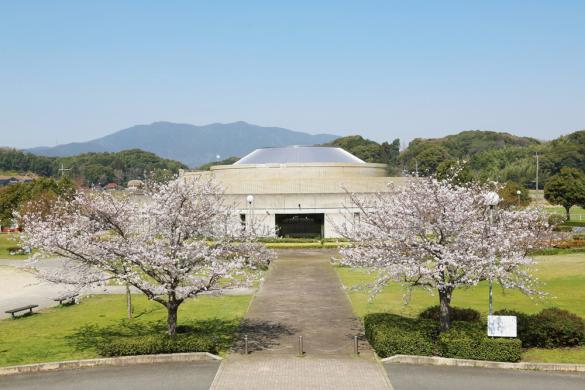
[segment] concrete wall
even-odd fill
[[[185,178],[194,177],[213,178],[224,188],[226,199],[242,214],[253,214],[255,223],[268,231],[275,232],[275,214],[288,214],[321,213],[325,214],[324,233],[326,238],[339,237],[336,226],[341,226],[344,222],[351,224],[353,216],[352,204],[346,191],[365,194],[387,191],[389,182],[400,184],[404,178],[386,176],[386,168],[384,164],[314,163],[309,164],[273,164],[214,166],[211,171],[181,172]],[[252,195],[254,199],[251,205],[246,200],[248,195]]]

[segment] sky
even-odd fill
[[[503,131],[547,140],[585,127],[585,0],[398,1],[171,1],[52,1],[0,0],[0,145],[20,148],[89,140],[138,124],[165,121],[196,124],[243,121],[265,126],[278,126],[312,133],[359,134],[378,141],[400,138],[405,143],[416,137],[436,137],[472,129]]]

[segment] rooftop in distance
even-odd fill
[[[235,165],[244,164],[269,164],[273,163],[277,164],[296,163],[366,163],[362,160],[341,148],[333,147],[309,146],[288,146],[286,147],[264,148],[255,150],[236,162]]]

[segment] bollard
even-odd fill
[[[303,346],[303,337],[301,336],[299,336],[298,347],[298,352],[299,356],[303,356],[304,355]]]
[[[246,334],[244,337],[244,354],[247,355],[248,355],[248,337]]]
[[[358,344],[358,336],[354,336],[354,355],[359,355]]]

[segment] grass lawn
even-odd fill
[[[107,336],[145,334],[164,329],[166,321],[166,310],[161,304],[147,300],[143,295],[133,295],[134,311],[135,318],[131,320],[126,319],[125,295],[100,295],[85,299],[78,305],[59,307],[44,310],[34,315],[16,319],[0,320],[0,366],[4,366],[42,362],[77,359],[93,358],[98,356],[95,350],[95,343]],[[234,332],[250,303],[252,295],[243,296],[204,296],[189,300],[180,307],[178,318],[179,325],[188,325],[205,329],[221,338],[223,344],[228,345]]]
[[[579,206],[574,206],[570,208],[571,219],[575,221],[584,220],[585,222],[585,209]],[[554,213],[558,214],[565,215],[566,212],[564,208],[560,206],[548,206],[544,208],[544,211],[548,213]]]
[[[9,248],[14,247],[19,247],[19,242],[17,239],[19,234],[13,233],[0,233],[0,258],[9,259],[27,259],[31,255],[10,255]]]
[[[544,284],[541,288],[550,294],[544,301],[533,300],[517,291],[509,290],[504,291],[496,286],[494,290],[494,309],[514,309],[529,313],[535,313],[546,307],[557,307],[568,310],[580,316],[585,318],[585,254],[576,253],[551,256],[540,256],[536,258],[538,264],[535,273]],[[438,297],[420,289],[413,291],[409,305],[404,305],[403,300],[404,290],[399,286],[394,284],[387,287],[377,296],[373,300],[369,301],[369,291],[347,291],[356,315],[363,317],[366,313],[383,312],[389,312],[406,316],[414,316],[427,307],[438,304]],[[469,307],[480,311],[483,315],[487,315],[488,307],[488,287],[487,282],[468,289],[459,289],[454,292],[452,304],[459,307]],[[532,350],[525,353],[523,359],[531,361],[577,362],[585,364],[585,347],[572,349]],[[343,284],[349,287],[372,281],[374,276],[364,271],[341,267],[335,267]]]

